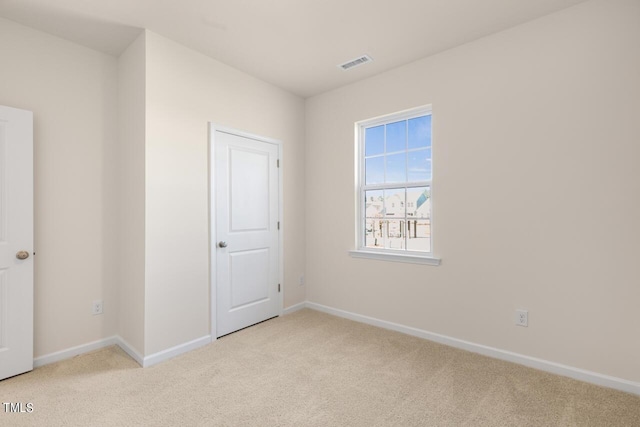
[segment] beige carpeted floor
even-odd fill
[[[37,369],[32,372],[0,382],[0,401],[5,402],[33,402],[33,413],[6,413],[0,405],[0,426],[198,426],[568,426],[640,426],[640,397],[583,383],[444,346],[409,336],[357,323],[306,309],[255,326],[225,337],[210,345],[150,368],[142,369],[118,347],[112,347]]]

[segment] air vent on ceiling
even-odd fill
[[[372,61],[372,58],[367,55],[363,55],[363,56],[357,58],[349,61],[345,63],[338,65],[338,67],[344,70],[346,70]]]

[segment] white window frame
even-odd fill
[[[365,185],[365,129],[402,120],[407,120],[426,115],[432,115],[432,105],[427,105],[362,121],[355,123],[355,167],[356,231],[355,249],[349,252],[352,257],[375,259],[379,260],[434,265],[440,265],[440,259],[434,256],[434,227],[433,214],[434,210],[433,165],[433,140],[432,144],[432,179],[427,181],[410,182],[389,184]],[[431,252],[377,248],[370,248],[365,246],[365,223],[366,225],[364,198],[365,191],[414,186],[429,186],[431,195],[431,224],[430,237]]]

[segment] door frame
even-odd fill
[[[212,342],[217,340],[216,324],[217,320],[217,294],[216,241],[216,220],[217,210],[215,193],[216,189],[215,158],[215,132],[221,132],[255,140],[277,146],[279,163],[278,172],[278,214],[280,225],[278,232],[278,241],[279,247],[278,258],[278,278],[281,288],[278,299],[280,317],[283,313],[284,293],[284,248],[283,193],[283,146],[282,141],[218,125],[213,122],[209,122],[208,154],[209,192],[208,190],[209,220],[209,273],[210,295],[210,333]]]

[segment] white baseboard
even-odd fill
[[[439,334],[334,308],[307,301],[289,307],[283,310],[283,314],[289,314],[304,308],[308,308],[351,320],[403,333],[502,360],[515,363],[559,375],[590,383],[635,394],[640,396],[640,383],[577,368],[504,350],[499,349]],[[197,339],[162,351],[143,358],[128,342],[118,336],[110,337],[49,354],[34,359],[34,367],[38,367],[53,363],[116,344],[120,347],[139,364],[143,367],[148,367],[170,359],[179,355],[206,345],[212,342],[212,337],[208,335]]]
[[[282,314],[285,315],[290,314],[306,307],[306,302],[302,302],[288,307],[283,310]]]
[[[142,367],[148,367],[211,343],[211,338],[208,334],[207,336],[179,345],[157,353],[144,357],[137,352],[126,340],[119,336],[114,336],[74,347],[39,357],[34,359],[34,368],[57,362],[113,345],[117,345]]]
[[[502,360],[515,363],[540,370],[586,382],[635,394],[640,396],[640,383],[585,370],[545,360],[487,346],[459,339],[366,316],[330,307],[307,301],[303,303],[305,307],[351,320],[407,334],[450,346]]]
[[[106,347],[117,344],[117,337],[115,336],[110,337],[84,344],[35,358],[33,362],[34,368],[39,367],[74,357],[78,355],[86,353]]]
[[[133,359],[142,367],[144,359],[142,355],[135,350],[133,346],[132,346],[125,340],[121,336],[116,336],[116,344],[126,353]]]
[[[212,342],[211,335],[205,336],[183,344],[178,345],[151,355],[144,357],[142,365],[144,368],[149,367],[170,359],[179,355],[199,348]]]

